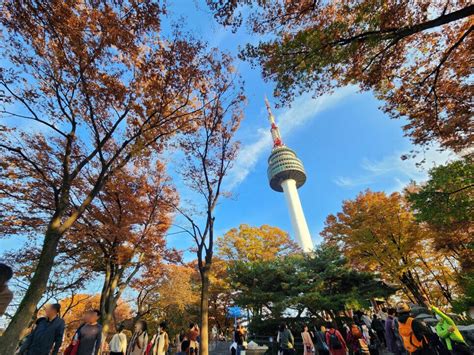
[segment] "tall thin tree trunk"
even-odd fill
[[[55,257],[57,253],[57,248],[61,235],[58,230],[58,226],[60,222],[60,217],[55,217],[51,222],[45,234],[42,250],[39,259],[38,264],[29,286],[15,314],[4,333],[0,338],[0,347],[2,355],[13,355],[19,342],[34,314],[38,303],[46,290],[47,284],[54,262]]]
[[[102,331],[103,339],[105,340],[110,330],[111,325],[113,320],[113,315],[116,308],[119,296],[116,295],[116,291],[118,284],[118,278],[120,277],[114,265],[107,264],[103,288],[102,288],[100,304],[101,318]]]
[[[200,342],[200,355],[208,355],[209,353],[208,345],[209,335],[208,323],[209,307],[209,274],[210,270],[208,265],[206,265],[201,272],[201,306],[200,304],[201,312],[201,319]]]
[[[101,309],[101,315],[102,313],[101,320],[103,340],[104,341],[106,339],[111,327],[113,319],[113,316],[115,308],[116,303],[113,299],[106,302],[106,305],[102,311]]]
[[[421,305],[424,304],[424,296],[422,291],[420,287],[414,278],[410,270],[407,270],[409,271],[403,273],[400,278],[400,280],[412,294],[416,302]]]
[[[418,256],[427,269],[429,273],[433,276],[433,278],[438,285],[444,297],[445,297],[449,304],[452,304],[452,296],[450,290],[449,292],[449,288],[444,286],[439,279],[439,278],[433,271],[429,265],[421,255]]]

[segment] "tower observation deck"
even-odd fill
[[[309,252],[313,250],[313,244],[302,208],[297,189],[305,183],[306,179],[306,174],[302,162],[297,157],[295,152],[283,144],[279,130],[272,113],[270,105],[265,97],[265,101],[271,126],[271,132],[273,143],[273,148],[268,160],[268,166],[267,173],[270,185],[273,190],[284,193],[289,211],[292,225],[298,243],[304,252]]]

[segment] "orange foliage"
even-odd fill
[[[83,315],[88,310],[100,308],[100,295],[98,294],[93,295],[87,294],[78,294],[61,300],[60,299],[61,309],[61,315],[65,321],[66,325],[65,335],[63,344],[69,344],[72,337],[77,329],[83,322]],[[115,310],[113,317],[114,322],[117,324],[132,317],[132,311],[130,306],[128,303],[121,301]]]
[[[196,130],[200,124],[197,120],[215,99],[216,87],[226,86],[233,69],[229,65],[229,59],[216,51],[208,52],[204,43],[185,35],[177,28],[166,36],[160,33],[162,16],[167,12],[161,2],[149,1],[20,1],[2,1],[0,16],[2,45],[0,79],[0,116],[12,119],[0,125],[0,209],[2,213],[0,232],[13,235],[30,233],[36,238],[43,234],[43,246],[34,276],[13,320],[0,340],[0,348],[12,353],[22,331],[30,320],[35,307],[44,293],[59,245],[65,234],[90,206],[108,180],[129,163],[141,157],[153,158],[165,148],[169,139],[176,134]],[[129,258],[127,245],[117,256]]]
[[[384,110],[394,118],[408,119],[408,123],[404,127],[405,133],[417,144],[427,144],[436,141],[444,147],[460,151],[471,146],[473,137],[471,121],[472,75],[471,54],[474,47],[473,24],[474,6],[471,1],[461,0],[446,1],[430,0],[425,1],[371,0],[349,1],[319,1],[307,0],[285,1],[237,0],[207,0],[219,20],[225,24],[240,25],[244,12],[248,20],[248,27],[263,39],[256,45],[248,45],[242,55],[261,64],[264,78],[277,81],[275,95],[281,97],[283,103],[289,103],[294,96],[306,90],[318,95],[330,92],[335,88],[350,84],[358,84],[362,90],[373,91],[378,98],[386,102]],[[245,11],[245,6],[250,6],[252,11]]]
[[[253,227],[245,224],[241,224],[238,229],[234,228],[230,230],[217,240],[218,250],[218,255],[222,258],[232,261],[243,261],[252,262],[260,260],[265,261],[272,260],[278,256],[290,254],[298,251],[299,249],[296,243],[292,240],[288,234],[279,228],[266,225],[259,227]]]
[[[454,275],[456,271],[455,262],[450,256],[437,252],[433,247],[433,231],[426,226],[417,222],[405,198],[399,193],[393,193],[387,196],[384,192],[373,192],[369,190],[358,195],[354,200],[343,201],[342,212],[327,217],[325,228],[321,234],[329,244],[337,244],[351,263],[358,269],[363,271],[376,272],[385,280],[392,283],[401,285],[407,295],[420,304],[423,304],[423,297],[427,296],[441,304],[446,301],[451,302],[457,290]]]

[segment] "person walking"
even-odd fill
[[[402,302],[397,305],[397,310],[399,326],[399,333],[402,338],[404,347],[408,352],[409,354],[420,355],[429,355],[434,353],[431,348],[429,341],[431,334],[431,332],[426,324],[420,320],[415,318],[411,314],[411,307],[406,303]]]
[[[438,321],[435,328],[436,332],[439,337],[443,342],[448,350],[454,355],[469,355],[471,354],[470,350],[458,328],[455,323],[451,318],[436,307],[432,305],[427,302],[427,307],[433,311]]]
[[[77,349],[77,355],[97,355],[101,349],[102,341],[102,326],[98,322],[99,318],[100,320],[101,313],[98,309],[94,309],[86,312],[84,317],[85,323],[79,327],[74,336],[73,341],[74,344],[78,344]]]
[[[363,334],[360,327],[357,324],[353,323],[350,328],[350,330],[347,335],[347,346],[351,355],[356,355],[369,354],[369,348],[368,350],[367,340]]]
[[[178,350],[177,355],[189,355],[189,350],[190,342],[186,337],[181,343],[179,351]]]
[[[326,343],[329,348],[330,355],[346,355],[347,351],[347,345],[343,337],[340,332],[333,327],[332,323],[328,323],[326,327],[327,327],[326,338]]]
[[[167,353],[169,346],[169,338],[167,332],[167,326],[166,322],[161,322],[158,329],[158,333],[153,337],[151,350],[150,355],[164,355]]]
[[[277,336],[280,350],[281,348],[282,355],[290,355],[295,354],[295,350],[294,345],[295,344],[294,337],[292,333],[288,328],[286,324],[287,323],[282,323],[279,328],[278,337]]]
[[[371,322],[372,322],[370,317],[366,314],[364,312],[360,312],[359,315],[360,322],[364,324],[369,328],[371,328]],[[363,324],[357,324],[360,326]]]
[[[376,314],[373,315],[373,316],[371,325],[372,329],[376,334],[380,342],[384,344],[386,346],[385,332],[383,323],[381,319],[380,320]]]
[[[246,346],[246,329],[241,324],[236,327],[236,329],[234,333],[234,338],[236,345],[236,355],[245,354]]]
[[[60,316],[61,305],[56,303],[47,305],[45,309],[45,317],[42,317],[37,320],[34,328],[20,348],[19,353],[23,355],[57,355],[62,343],[65,326],[65,322]]]
[[[368,328],[364,323],[361,327],[362,334],[367,344],[370,348],[371,340],[370,332],[373,332],[373,330]]]
[[[399,354],[404,355],[408,354],[407,353],[406,349],[404,347],[403,340],[400,334],[399,327],[399,322],[397,316],[396,318],[395,316],[393,321],[395,334],[396,344],[399,351]]]
[[[213,349],[215,350],[217,347],[218,340],[218,336],[219,330],[216,324],[214,324],[211,331],[212,337],[212,341]]]
[[[178,353],[182,352],[182,345],[181,347],[182,342],[186,339],[187,341],[187,337],[184,330],[183,329],[178,333],[177,333],[175,337],[175,341],[176,353]]]
[[[323,325],[321,325],[320,330],[317,330],[317,328],[315,328],[315,333],[316,349],[318,354],[321,355],[329,355],[329,348],[326,342],[326,327]]]
[[[9,280],[13,277],[13,271],[10,266],[0,262],[0,317],[4,314],[6,310],[13,298],[13,292],[9,289],[8,284]]]
[[[117,332],[112,338],[109,344],[110,354],[111,355],[125,355],[127,348],[127,339],[125,334],[123,333],[124,327],[121,323],[117,328]]]
[[[387,314],[388,309],[386,307],[381,307],[377,313],[378,318],[380,319],[383,324],[384,324],[388,317],[388,312]]]
[[[395,317],[396,310],[393,308],[389,308],[387,312],[387,318],[385,322],[384,333],[385,339],[385,343],[388,351],[396,355],[402,355],[401,346],[403,342],[399,337],[397,321]]]
[[[148,342],[147,323],[143,320],[138,320],[135,325],[134,334],[133,334],[127,349],[127,355],[145,355],[146,349],[147,351]]]
[[[302,339],[304,348],[304,355],[309,355],[313,354],[314,344],[312,340],[311,333],[310,335],[309,329],[307,325],[305,325],[301,334]]]
[[[200,333],[199,326],[195,323],[191,323],[189,328],[188,335],[187,337],[190,342],[190,346],[189,350],[190,354],[194,354],[194,355],[198,354],[199,350],[199,346],[198,339],[200,335]]]

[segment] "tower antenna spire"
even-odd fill
[[[266,95],[264,96],[265,104],[267,109],[269,120],[271,124],[275,123],[275,121],[274,117],[272,113],[270,104]]]
[[[267,110],[268,114],[268,118],[271,125],[271,132],[273,143],[273,147],[275,150],[275,148],[283,146],[283,144],[280,132],[278,126],[276,125],[275,118],[271,110],[271,107],[266,95],[265,94],[264,100],[265,98],[265,103]]]

